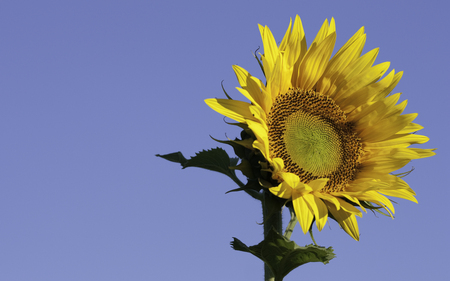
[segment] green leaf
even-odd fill
[[[155,156],[163,158],[169,161],[175,162],[181,164],[183,169],[189,167],[196,167],[218,172],[226,175],[232,179],[236,183],[241,187],[244,187],[244,185],[237,177],[234,170],[230,169],[229,166],[233,167],[237,165],[239,158],[230,158],[225,150],[221,148],[213,148],[215,149],[206,150],[196,153],[196,156],[189,159],[187,159],[183,156],[181,152],[177,152],[163,155],[158,154]]]
[[[163,155],[158,154],[155,156],[160,157],[172,162],[180,163],[183,167],[184,169],[184,166],[187,161],[187,160],[183,155],[181,152],[174,152],[176,153],[172,153]]]
[[[313,245],[308,245],[304,247],[300,247],[294,242],[282,236],[272,229],[264,240],[257,245],[249,247],[236,238],[231,243],[233,249],[250,253],[254,255],[266,263],[266,264],[272,271],[275,277],[275,281],[282,281],[285,276],[294,269],[309,262],[321,262],[326,264],[335,257],[332,247],[327,248]]]

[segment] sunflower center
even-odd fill
[[[330,178],[325,188],[328,191],[342,191],[350,180],[354,178],[360,163],[359,159],[362,155],[362,147],[359,139],[354,131],[352,124],[346,121],[346,115],[331,98],[312,91],[291,90],[287,93],[278,96],[271,109],[268,116],[269,142],[271,157],[278,157],[283,159],[286,171],[297,174],[302,182],[307,182],[319,178]]]
[[[285,129],[283,141],[285,145],[285,150],[292,160],[294,162],[305,171],[310,173],[315,176],[319,176],[324,174],[328,174],[335,171],[340,165],[342,158],[341,140],[339,135],[330,123],[319,117],[303,111],[296,111],[286,118],[285,125]]]

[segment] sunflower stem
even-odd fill
[[[282,210],[283,202],[278,198],[272,194],[270,192],[268,189],[263,189],[263,198],[262,202],[263,214],[264,234],[264,238],[266,238],[269,232],[272,228],[279,233],[283,232],[282,231]],[[265,281],[274,281],[275,278],[271,269],[265,264],[264,267]]]

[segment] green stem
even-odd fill
[[[265,239],[269,232],[273,227],[278,233],[282,233],[282,208],[283,204],[280,199],[270,193],[270,191],[264,188],[263,193],[263,197],[262,204],[263,212],[264,234]],[[265,264],[264,267],[265,277],[265,281],[274,281],[275,278],[270,268]]]

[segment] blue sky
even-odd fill
[[[240,98],[231,65],[238,64],[261,78],[253,53],[261,44],[257,24],[268,25],[280,42],[291,17],[301,16],[309,44],[324,21],[334,16],[337,26],[336,50],[362,26],[366,27],[367,39],[364,52],[380,46],[377,62],[391,61],[391,69],[405,72],[396,90],[409,102],[405,113],[419,112],[417,122],[426,128],[421,132],[431,139],[421,148],[438,148],[436,157],[411,162],[406,168],[416,168],[406,180],[417,193],[419,204],[397,199],[395,220],[368,213],[358,220],[362,241],[356,242],[333,221],[314,236],[319,245],[334,247],[337,257],[328,264],[308,264],[290,273],[285,280],[323,280],[331,277],[335,280],[444,280],[448,276],[448,209],[449,187],[447,181],[449,152],[447,144],[449,124],[448,97],[449,58],[448,5],[445,1],[223,1],[0,1],[0,280],[18,281],[41,280],[263,280],[262,263],[249,254],[233,251],[229,244],[234,236],[250,246],[262,241],[260,205],[244,193],[224,194],[235,187],[232,181],[220,174],[194,168],[182,170],[179,165],[157,158],[154,154],[181,151],[188,157],[201,150],[222,145],[212,140],[209,135],[220,139],[237,137],[239,131],[223,122],[223,118],[204,104],[203,99],[223,96],[220,81],[233,97]],[[308,235],[303,235],[298,225],[292,237],[299,245],[312,243]]]

